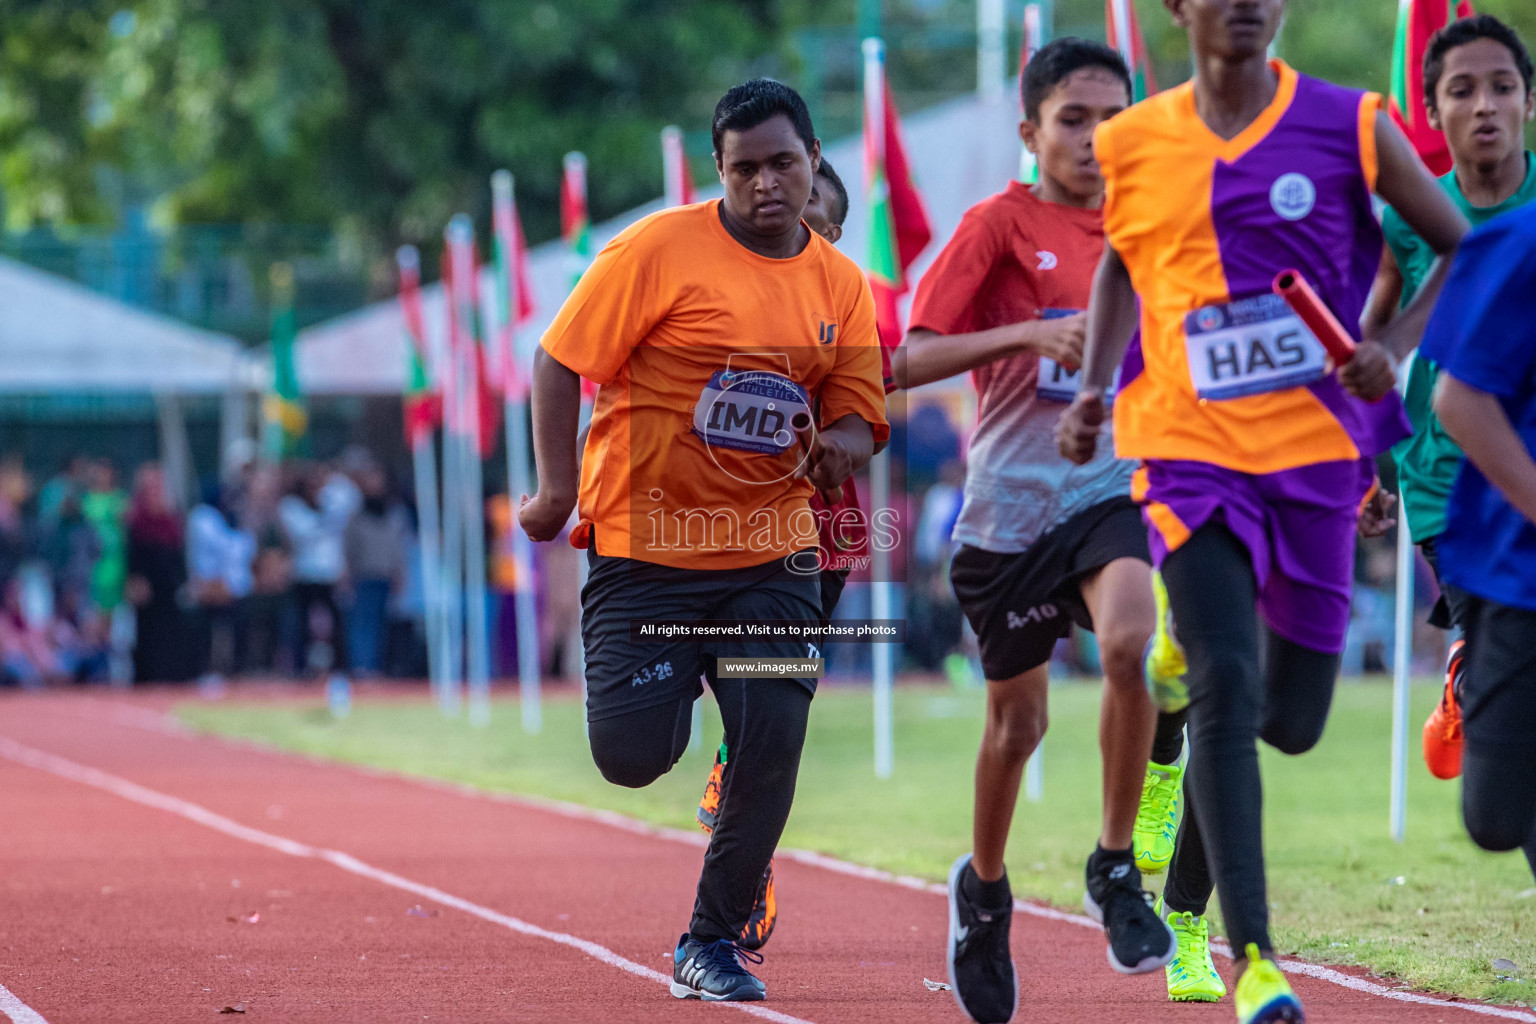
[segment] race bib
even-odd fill
[[[693,432],[709,446],[760,454],[777,455],[789,450],[797,443],[790,421],[795,413],[809,411],[809,396],[805,389],[784,375],[767,371],[726,371],[715,372],[701,393],[695,410]]]
[[[1069,403],[1074,400],[1081,384],[1081,369],[1070,369],[1047,357],[1041,356],[1039,360],[1037,394],[1042,400]],[[1046,309],[1041,312],[1041,320],[1060,319],[1077,314],[1082,311],[1069,309]],[[1105,404],[1111,403],[1120,383],[1120,371],[1117,367],[1110,387],[1105,392]]]
[[[1322,378],[1327,374],[1327,351],[1282,298],[1272,293],[1219,305],[1205,306],[1186,315],[1185,322],[1188,366],[1196,393],[1201,400],[1223,400],[1295,388]]]

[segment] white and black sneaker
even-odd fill
[[[1018,1009],[1017,975],[1010,954],[1009,937],[1012,909],[1011,899],[1002,907],[994,909],[980,908],[966,893],[965,881],[968,875],[973,886],[977,884],[969,852],[954,863],[948,878],[949,916],[947,955],[948,976],[957,1004],[975,1024],[1006,1024]]]
[[[725,939],[705,943],[694,940],[685,932],[680,938],[674,954],[674,978],[670,988],[673,995],[681,999],[697,998],[706,1001],[762,1001],[765,997],[765,984],[743,967],[742,960],[760,964],[764,960],[762,956]]]
[[[1155,912],[1153,896],[1142,888],[1140,871],[1128,853],[1123,856],[1098,850],[1089,858],[1087,869],[1087,889],[1083,901],[1086,912],[1103,925],[1108,939],[1107,958],[1116,971],[1126,974],[1146,973],[1166,966],[1177,955],[1177,941],[1173,929]]]

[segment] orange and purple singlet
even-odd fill
[[[1106,179],[1105,224],[1109,243],[1123,259],[1142,304],[1140,341],[1127,354],[1113,414],[1117,454],[1143,462],[1132,487],[1149,523],[1154,560],[1159,564],[1200,526],[1218,518],[1249,548],[1260,589],[1260,609],[1270,626],[1286,638],[1320,651],[1341,651],[1348,620],[1356,515],[1373,475],[1371,459],[1411,432],[1398,395],[1370,404],[1348,394],[1337,381],[1321,345],[1270,289],[1277,272],[1298,268],[1341,322],[1356,330],[1379,261],[1383,238],[1371,204],[1377,169],[1375,129],[1381,98],[1302,76],[1277,60],[1278,89],[1272,103],[1238,137],[1223,141],[1198,117],[1192,83],[1175,88],[1131,108],[1099,128],[1094,143]]]

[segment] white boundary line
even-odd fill
[[[472,798],[541,810],[577,820],[606,825],[620,830],[699,847],[708,845],[703,833],[655,825],[615,812],[548,798],[486,790],[469,784],[446,781],[284,750],[276,745],[247,739],[236,739],[190,729],[168,712],[157,712],[112,700],[99,701],[111,708],[107,718],[117,723],[193,740],[208,740],[332,767],[346,768],[369,777],[402,781]],[[1535,1024],[1536,1014],[1469,1001],[1454,1001],[1393,988],[1331,968],[1295,959],[1283,959],[1278,962],[1289,972],[1385,999]],[[780,847],[776,857],[849,876],[947,897],[946,885],[850,862],[812,851]],[[1103,927],[1089,917],[1015,899],[1014,909],[1038,918],[1099,930]],[[1231,947],[1219,940],[1212,943],[1213,952],[1232,960]]]
[[[0,1013],[4,1013],[15,1024],[48,1024],[44,1017],[21,1000],[2,985],[0,985]]]
[[[564,933],[552,931],[496,911],[430,886],[372,866],[344,852],[316,847],[243,825],[194,803],[147,788],[117,776],[23,745],[0,735],[0,757],[75,782],[90,786],[130,801],[179,816],[236,839],[294,857],[321,860],[349,873],[400,889],[521,934],[573,948],[602,963],[659,984],[670,985],[672,977],[628,959],[599,944]],[[807,1024],[811,1022],[752,1003],[719,1003],[777,1024]],[[0,1006],[16,1024],[48,1024],[43,1018],[17,1000],[20,1018],[4,998],[11,994],[0,987]]]

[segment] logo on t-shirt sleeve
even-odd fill
[[[836,322],[822,317],[819,321],[817,336],[818,342],[823,345],[835,345],[838,326]]]

